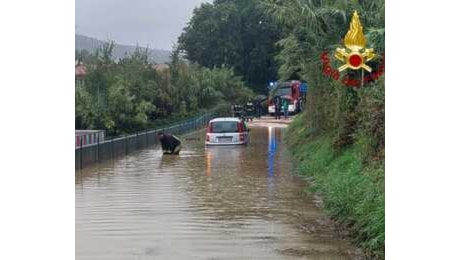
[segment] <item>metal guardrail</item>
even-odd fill
[[[171,126],[142,131],[137,133],[99,142],[93,144],[83,145],[82,140],[80,141],[80,145],[75,148],[75,169],[82,169],[87,166],[107,160],[114,159],[129,154],[129,153],[140,149],[144,149],[152,146],[158,144],[157,133],[161,131],[177,135],[183,134],[195,130],[203,128],[214,116],[214,114],[211,113],[175,123]]]

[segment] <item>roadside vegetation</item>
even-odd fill
[[[223,67],[217,68],[207,68],[194,64],[188,65],[177,50],[173,52],[169,68],[163,69],[155,69],[153,64],[148,62],[148,55],[139,48],[135,52],[116,62],[112,58],[113,43],[108,42],[92,54],[84,51],[76,53],[76,58],[85,64],[88,69],[88,73],[83,87],[76,87],[75,125],[77,129],[101,129],[106,130],[109,136],[114,136],[146,129],[161,126],[173,121],[193,116],[208,111],[228,110],[233,102],[246,100],[249,96],[253,95],[251,90],[247,88],[241,78],[235,75],[231,69]]]
[[[323,202],[323,206],[332,218],[349,231],[351,236],[360,247],[364,249],[368,256],[373,259],[383,259],[385,246],[385,188],[383,146],[379,145],[380,140],[373,137],[377,122],[372,122],[366,126],[364,122],[358,126],[353,135],[353,143],[343,147],[337,146],[338,130],[331,130],[318,133],[318,132],[305,127],[308,123],[306,114],[300,114],[289,127],[286,140],[290,148],[291,153],[296,161],[298,174],[305,176],[309,179],[311,191],[319,194]]]

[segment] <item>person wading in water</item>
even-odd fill
[[[281,119],[281,113],[282,101],[280,96],[275,96],[273,100],[274,100],[275,112],[275,119]]]
[[[284,118],[287,119],[289,114],[289,99],[287,98],[283,98],[282,101],[282,109],[284,114]]]
[[[181,141],[176,136],[169,134],[167,134],[160,132],[157,135],[161,143],[163,154],[173,154],[178,155],[181,149]]]

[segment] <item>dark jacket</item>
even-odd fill
[[[282,102],[281,97],[279,96],[275,96],[274,99],[274,105],[276,110],[281,110]]]
[[[163,138],[159,141],[161,141],[162,149],[164,151],[173,151],[177,146],[181,145],[181,142],[176,136],[168,134],[163,134]]]

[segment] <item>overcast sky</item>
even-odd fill
[[[76,0],[76,33],[104,40],[111,39],[118,43],[123,44],[146,46],[148,45],[150,48],[170,50],[192,15],[193,8],[204,2],[213,2],[210,0]]]

